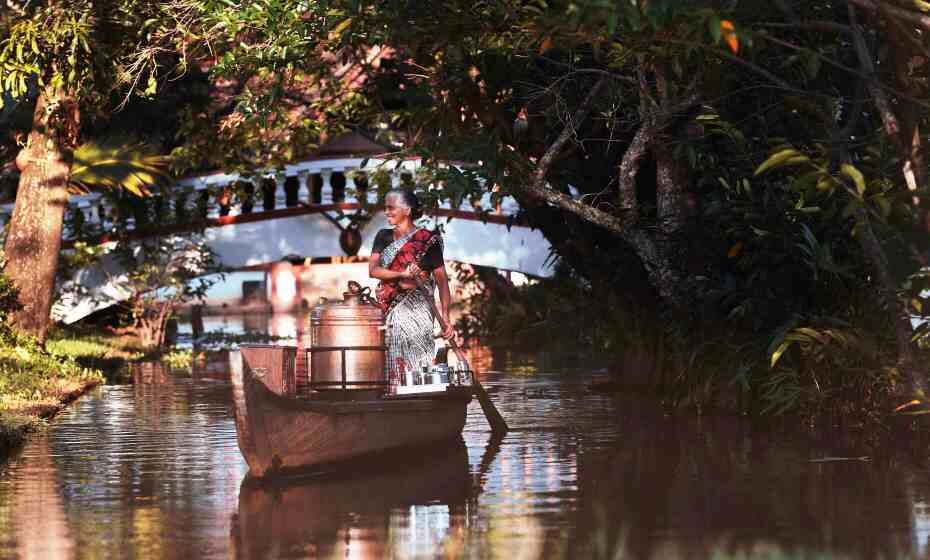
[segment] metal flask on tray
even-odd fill
[[[343,301],[323,301],[311,310],[310,317],[311,342],[310,349],[310,383],[313,390],[345,389],[350,390],[383,390],[386,385],[384,362],[385,326],[381,309],[368,294],[369,290],[352,281],[349,285],[349,291],[343,293]]]

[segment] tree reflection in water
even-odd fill
[[[19,559],[69,558],[74,556],[75,545],[65,512],[64,502],[59,490],[56,470],[47,434],[37,434],[31,443],[32,452],[21,458],[20,465],[12,485],[10,526],[7,534],[13,541],[10,547]]]

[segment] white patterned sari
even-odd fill
[[[418,287],[400,294],[388,311],[386,317],[387,377],[393,383],[398,383],[403,368],[420,371],[424,365],[430,367],[435,350],[435,343],[433,337],[433,324],[434,320],[431,303],[435,287],[435,282],[431,276]],[[380,254],[380,266],[384,268],[389,267],[399,251],[414,233],[415,230],[389,244]]]

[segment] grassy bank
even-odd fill
[[[27,433],[42,427],[46,421],[87,390],[105,382],[108,375],[113,375],[129,359],[135,357],[130,341],[114,336],[66,331],[54,331],[43,350],[33,339],[8,332],[0,333],[0,454],[23,443]]]

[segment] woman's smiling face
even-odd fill
[[[402,222],[410,216],[411,210],[406,205],[401,196],[394,194],[389,194],[385,200],[385,206],[384,208],[385,214],[390,225],[395,226]]]

